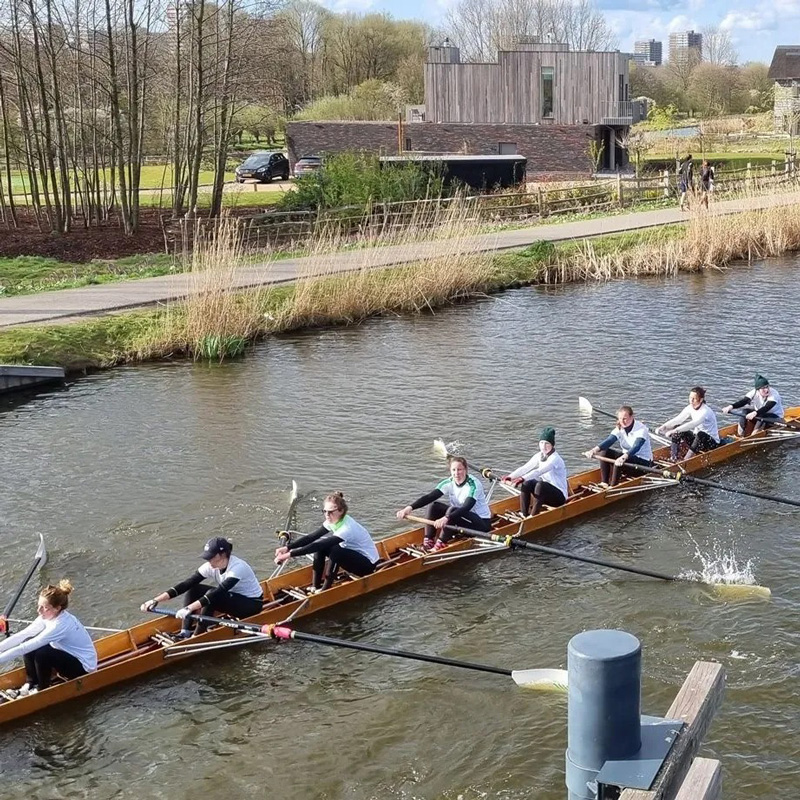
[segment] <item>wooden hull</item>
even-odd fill
[[[105,636],[95,642],[100,664],[97,672],[58,684],[34,695],[14,700],[0,699],[0,724],[19,719],[41,710],[131,679],[191,656],[165,658],[166,647],[151,638],[158,633],[175,633],[180,625],[173,617],[156,616],[125,631]],[[379,554],[386,565],[368,577],[340,580],[330,589],[310,597],[296,618],[301,618],[432,570],[451,562],[427,559],[403,552],[402,548],[420,546],[423,534],[421,527],[386,538],[378,543]],[[520,523],[507,523],[495,528],[497,534],[527,536],[612,504],[626,495],[610,495],[604,492],[593,492],[572,500],[562,507],[546,510]],[[265,610],[246,621],[261,624],[273,624],[285,620],[302,602],[285,592],[311,584],[311,567],[307,566],[262,582],[266,605]],[[696,472],[745,452],[753,446],[743,443],[759,437],[741,441],[733,441],[681,464],[688,473]],[[191,639],[191,643],[224,641],[239,634],[227,627],[219,627]],[[19,687],[26,679],[23,668],[0,674],[0,690]],[[570,491],[575,492],[582,486],[599,480],[599,468],[570,476]],[[494,514],[518,509],[518,498],[510,497],[491,504]],[[473,547],[470,540],[461,538],[443,552],[454,553]],[[624,481],[624,488],[643,486],[647,479],[643,476]],[[800,420],[800,406],[787,411],[786,419]],[[658,459],[668,456],[668,448],[662,448],[653,454]],[[736,425],[721,430],[721,435],[729,436],[736,431]]]

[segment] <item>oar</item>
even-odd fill
[[[593,406],[587,398],[579,396],[579,409],[590,416],[594,413],[616,420],[616,415]],[[671,440],[668,438],[650,431],[650,438],[664,445],[669,446],[672,444]]]
[[[737,488],[716,482],[691,476],[681,471],[673,472],[668,469],[652,467],[626,462],[625,467],[644,473],[653,474],[679,482],[687,482],[723,491],[757,498],[793,506],[800,507],[800,501],[746,489]],[[592,458],[614,464],[616,460],[603,457],[596,454]]]
[[[297,482],[293,478],[292,483],[292,488],[290,494],[290,501],[285,529],[279,533],[279,546],[284,546],[288,544],[290,531],[289,530],[293,525],[295,521],[296,511],[296,507],[299,500],[299,495]],[[286,561],[276,567],[276,568],[270,576],[270,580],[280,575],[285,566],[288,561]]]
[[[0,617],[0,629],[7,637],[9,634],[8,619],[33,575],[47,563],[47,553],[43,534],[39,534],[40,541],[32,563],[27,573],[22,580],[10,600],[6,605]]]
[[[254,642],[275,639],[297,639],[330,646],[414,660],[511,677],[519,686],[565,689],[567,684],[567,674],[565,670],[548,669],[514,670],[407,651],[388,648],[370,644],[298,632],[285,626],[259,625],[201,615],[189,614],[189,619],[222,625],[255,635]],[[200,652],[200,648],[194,649],[192,645],[176,644],[167,648],[171,654],[178,655]],[[154,608],[150,612],[175,617],[175,612],[164,609]]]
[[[769,598],[771,591],[768,587],[749,584],[728,584],[706,583],[692,578],[672,575],[655,571],[582,555],[526,541],[517,537],[493,534],[453,525],[445,525],[447,529],[458,534],[478,539],[506,544],[510,548],[525,549],[561,557],[615,570],[622,571],[671,582],[682,582],[698,584],[712,588],[716,591],[724,590],[730,587],[737,587],[733,594],[752,594]],[[420,524],[433,524],[430,520],[409,516],[405,518]]]
[[[87,631],[109,633],[122,633],[127,632],[123,629],[117,629],[84,625],[83,626]],[[33,620],[29,620],[12,618],[8,618],[6,622],[11,622],[19,624],[32,624]]]
[[[768,416],[759,416],[757,415],[753,422],[766,422],[773,426],[780,428],[785,428],[794,431],[800,430],[800,425],[794,420],[781,420],[776,417],[772,418]],[[751,421],[747,419],[747,414],[733,410],[728,412],[721,412],[731,416],[739,418],[745,421]]]
[[[438,437],[434,439],[433,446],[434,451],[442,457],[446,459],[458,454],[447,450],[446,444],[443,438]],[[499,467],[495,467],[496,470],[506,472],[510,472],[513,470],[503,470]],[[487,467],[480,470],[482,472]]]

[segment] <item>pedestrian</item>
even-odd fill
[[[679,207],[681,211],[688,210],[688,194],[694,192],[693,179],[693,159],[691,154],[687,154],[686,158],[680,164],[678,171],[680,198]]]
[[[708,209],[708,204],[709,194],[714,191],[714,175],[715,177],[714,167],[709,164],[708,160],[703,159],[700,176],[701,202]]]

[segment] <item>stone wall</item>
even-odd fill
[[[501,142],[507,145],[503,152],[507,154],[513,153],[512,145],[516,145],[516,153],[527,157],[528,177],[564,176],[585,177],[590,171],[590,162],[587,152],[590,139],[599,137],[598,126],[589,125],[461,124],[414,123],[402,126],[404,150],[434,153],[499,154]],[[319,155],[348,151],[366,151],[384,155],[396,155],[398,150],[398,124],[389,122],[292,122],[287,125],[287,145],[291,164],[304,155]]]
[[[774,88],[774,126],[776,131],[787,132],[797,135],[800,131],[800,85],[800,81],[775,81]],[[793,131],[789,130],[790,125],[793,125]]]

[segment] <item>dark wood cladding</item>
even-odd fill
[[[425,101],[427,121],[437,123],[487,123],[560,125],[597,124],[607,115],[610,103],[628,98],[620,95],[620,75],[623,76],[623,96],[628,84],[628,56],[617,52],[607,52],[517,50],[499,52],[497,63],[425,63]],[[541,67],[551,67],[555,70],[553,118],[543,119],[541,115]]]
[[[439,153],[498,154],[500,142],[515,145],[517,153],[528,158],[527,173],[530,177],[587,175],[590,171],[589,142],[600,135],[595,125],[434,124],[426,122],[402,125],[402,140],[407,151]],[[332,122],[290,122],[287,126],[287,145],[292,165],[300,156],[311,154],[320,155],[350,151],[363,151],[386,155],[397,155],[398,123],[380,122]]]

